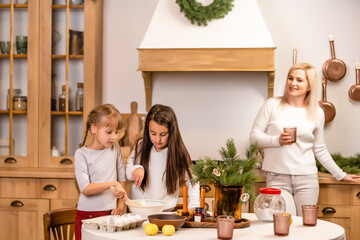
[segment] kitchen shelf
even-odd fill
[[[83,114],[83,112],[81,111],[70,111],[69,110],[68,115],[78,116],[82,116]],[[62,111],[51,111],[51,115],[64,115],[65,117],[66,113],[67,112]]]
[[[26,54],[13,54],[13,57],[16,58],[27,58],[28,55]],[[10,54],[0,54],[0,58],[10,58]]]
[[[58,55],[54,54],[50,56],[52,57],[50,58],[55,59],[66,59],[66,55]],[[69,55],[69,59],[83,59],[84,57],[84,55]]]
[[[70,5],[69,8],[72,9],[83,9],[84,7],[84,5]],[[55,9],[66,9],[66,5],[52,5],[52,8]]]
[[[28,8],[28,4],[14,4],[14,8]],[[0,4],[0,8],[10,8],[11,6],[11,4]]]

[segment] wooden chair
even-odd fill
[[[75,235],[74,233],[75,231],[76,211],[78,210],[75,208],[65,208],[49,211],[43,215],[44,231],[44,240],[50,240],[50,228],[52,233],[53,239],[58,240],[73,240]]]

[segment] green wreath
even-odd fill
[[[218,19],[223,18],[232,10],[233,4],[232,4],[234,0],[214,0],[209,6],[204,6],[200,3],[195,0],[176,0],[176,2],[180,7],[180,11],[184,13],[186,18],[188,18],[191,22],[193,24],[197,23],[200,27],[202,25],[206,26],[208,22],[214,19]]]

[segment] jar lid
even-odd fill
[[[281,194],[281,189],[273,188],[260,188],[260,194],[273,194],[271,195]]]
[[[13,101],[27,101],[27,96],[14,96],[13,99]]]

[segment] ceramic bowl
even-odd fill
[[[183,226],[186,220],[186,216],[182,216],[170,214],[157,214],[153,215],[149,215],[148,218],[149,222],[157,225],[160,230],[165,225],[172,225],[177,229]]]
[[[158,200],[144,199],[136,199],[132,201],[140,202],[141,206],[138,206],[126,203],[132,213],[140,215],[142,217],[146,218],[149,216],[147,215],[157,214],[161,213],[164,209],[166,205],[166,202]]]

